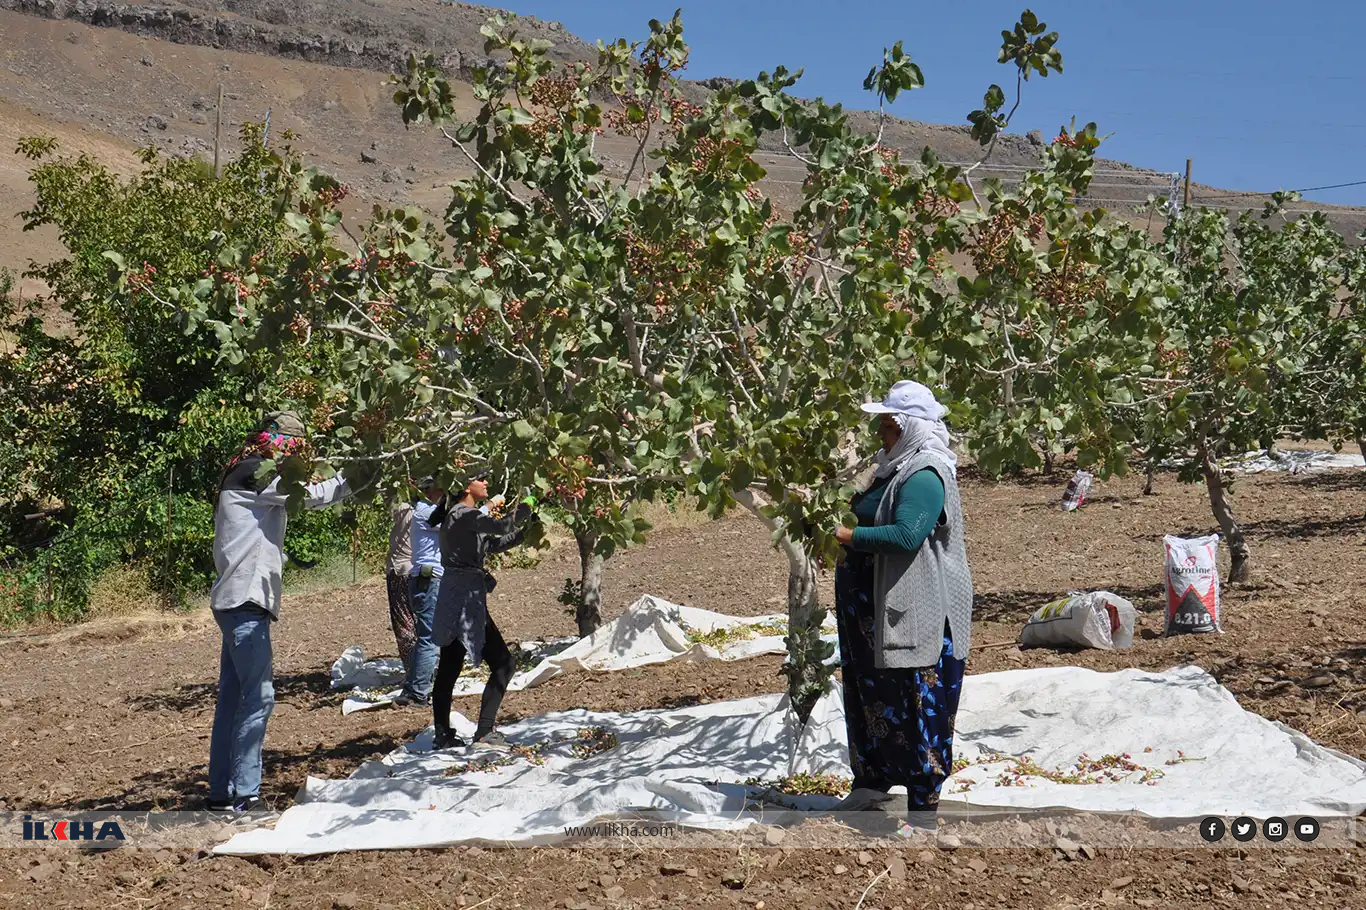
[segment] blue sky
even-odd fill
[[[1230,189],[1264,191],[1366,181],[1366,78],[1362,50],[1366,27],[1366,3],[1359,0],[1305,0],[1292,4],[1255,0],[1148,0],[1048,0],[1031,4],[1035,13],[1060,33],[1065,73],[1029,82],[1012,133],[1038,128],[1051,138],[1074,115],[1112,134],[1101,154],[1164,171],[1180,171],[1192,157],[1195,181]],[[696,0],[683,5],[685,33],[692,48],[688,77],[750,76],[779,64],[806,69],[797,91],[861,109],[872,106],[860,83],[885,48],[900,38],[925,73],[926,87],[902,97],[892,109],[898,116],[931,122],[962,123],[992,81],[1011,89],[1008,69],[995,63],[1002,29],[1011,27],[1025,3],[993,0],[862,2],[855,0]],[[517,0],[515,11],[561,22],[584,39],[644,37],[650,17],[667,18],[680,3],[634,0]],[[1366,185],[1304,194],[1307,200],[1366,206]]]

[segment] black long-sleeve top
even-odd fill
[[[491,516],[476,508],[459,503],[451,504],[450,497],[445,497],[428,519],[430,526],[441,528],[440,543],[443,569],[448,570],[482,570],[488,554],[501,552],[514,548],[522,542],[526,531],[525,522],[531,513],[530,506],[520,504],[515,512],[500,519]]]

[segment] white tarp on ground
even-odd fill
[[[718,829],[746,826],[747,779],[773,780],[798,772],[849,775],[840,687],[835,683],[800,731],[783,696],[772,695],[682,709],[616,713],[569,711],[533,717],[504,729],[510,741],[521,746],[542,745],[541,765],[518,758],[505,767],[445,773],[493,751],[430,753],[430,731],[380,761],[366,762],[347,780],[308,779],[299,802],[284,813],[275,828],[243,832],[216,849],[223,854],[314,853],[367,849],[436,847],[471,841],[532,842],[558,839],[566,827],[632,810],[668,811],[679,824]],[[958,755],[971,760],[992,753],[1031,760],[1047,772],[1075,770],[1079,757],[1129,753],[1136,764],[1163,774],[1151,783],[1142,782],[1143,769],[1092,785],[1067,784],[1030,775],[1006,787],[997,778],[1019,762],[970,765],[945,784],[944,804],[1134,812],[1157,818],[1357,815],[1366,810],[1366,763],[1316,745],[1302,734],[1242,709],[1229,692],[1198,667],[1106,673],[1064,666],[968,676],[957,722]],[[617,737],[615,746],[585,755],[581,729],[599,727]],[[824,809],[834,798],[808,797],[804,805]],[[468,735],[472,726],[456,714],[457,728]]]
[[[1338,468],[1358,468],[1366,466],[1366,460],[1358,453],[1297,450],[1277,450],[1269,457],[1263,450],[1221,460],[1220,466],[1234,473],[1252,474],[1270,471],[1281,471],[1297,473]]]
[[[755,617],[738,617],[679,605],[648,595],[641,597],[619,617],[586,638],[523,643],[524,658],[540,663],[514,676],[508,691],[531,689],[569,671],[614,671],[677,660],[696,662],[712,660],[734,661],[766,654],[785,654],[786,614],[773,614]],[[389,705],[397,695],[403,672],[399,660],[392,658],[366,661],[364,650],[352,645],[332,667],[332,688],[354,688],[343,705],[343,714]],[[461,676],[453,693],[457,696],[477,694],[483,691],[486,671],[482,665],[477,673]],[[694,638],[727,629],[735,634],[712,637],[716,647]],[[827,616],[824,639],[836,642],[834,618]]]

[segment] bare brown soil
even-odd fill
[[[1045,908],[1082,907],[1366,907],[1360,850],[1100,850],[1095,859],[1068,862],[1048,850],[870,851],[763,849],[581,849],[401,851],[303,859],[202,857],[186,852],[125,849],[104,856],[32,850],[0,852],[0,906],[488,907],[853,907],[874,876],[891,867],[869,894],[864,907]],[[1064,476],[998,484],[966,482],[969,545],[978,594],[970,672],[1068,663],[1107,671],[1129,666],[1162,669],[1189,661],[1209,669],[1247,706],[1351,755],[1366,757],[1366,610],[1361,598],[1366,564],[1366,475],[1356,470],[1303,476],[1263,475],[1238,482],[1235,503],[1253,542],[1257,582],[1225,593],[1225,635],[1161,638],[1162,534],[1212,531],[1204,490],[1160,477],[1157,496],[1143,497],[1139,479],[1102,484],[1085,508],[1067,516],[1051,509],[1061,494]],[[60,633],[0,638],[0,809],[28,811],[83,807],[197,808],[202,800],[218,643],[210,622],[201,614],[178,619],[109,621]],[[267,740],[265,795],[283,810],[307,775],[344,777],[364,759],[388,752],[427,723],[422,711],[385,710],[342,717],[326,671],[343,647],[358,642],[373,654],[393,654],[381,587],[372,581],[334,592],[288,599],[276,635],[277,708]],[[646,592],[728,613],[759,614],[780,609],[784,569],[756,525],[740,519],[664,530],[607,564],[609,614]],[[781,690],[776,657],[729,664],[669,665],[622,673],[567,676],[507,698],[503,719],[572,707],[625,710],[705,702]],[[1028,612],[1070,589],[1104,587],[1130,597],[1141,608],[1140,637],[1130,651],[1065,654],[1009,648]],[[511,639],[573,634],[573,622],[554,598],[577,561],[558,550],[530,570],[503,570],[492,609]],[[626,893],[609,898],[603,876],[611,876]],[[1301,683],[1324,675],[1331,684],[1309,689]],[[693,873],[661,874],[668,863]]]

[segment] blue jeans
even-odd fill
[[[425,701],[431,696],[438,655],[432,636],[441,579],[434,576],[429,578],[415,577],[410,578],[411,604],[415,629],[415,644],[404,687],[405,692],[409,695]]]
[[[210,801],[227,802],[259,795],[262,773],[262,753],[267,721],[274,707],[273,659],[270,629],[272,618],[267,611],[250,603],[231,610],[215,611],[214,615],[222,633],[219,686],[210,746],[209,771]]]

